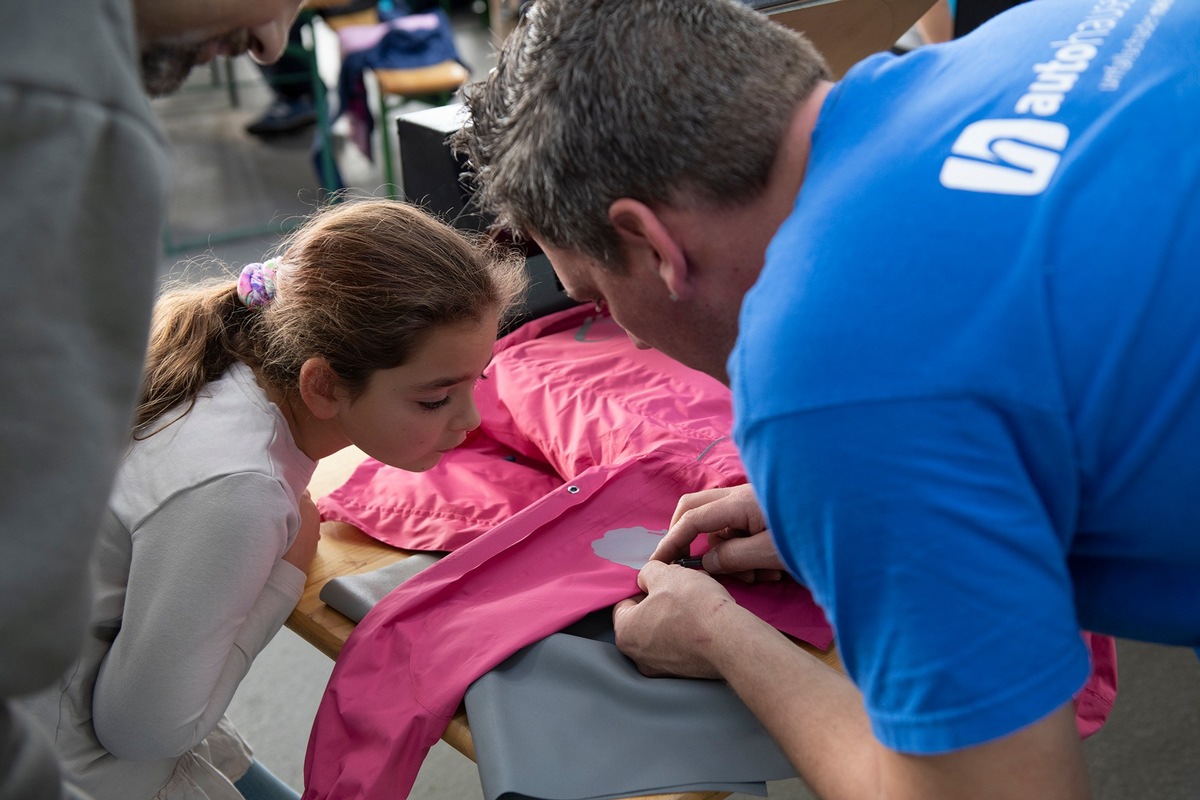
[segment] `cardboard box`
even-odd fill
[[[807,0],[800,2],[781,2],[777,0],[746,0],[748,5],[766,14],[775,22],[805,34],[828,61],[835,78],[840,78],[851,66],[869,55],[890,49],[933,4],[933,0]]]

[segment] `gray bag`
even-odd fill
[[[765,781],[792,778],[797,773],[762,726],[724,681],[644,677],[612,642],[611,610],[590,615],[577,625],[527,647],[475,681],[467,691],[465,702],[485,800],[592,800],[684,791],[720,791],[767,795]]]

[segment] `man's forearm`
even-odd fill
[[[745,610],[732,605],[722,611],[728,614],[713,620],[715,632],[710,658],[716,668],[778,743],[798,771],[819,796],[828,800],[842,797],[860,799],[878,797],[876,744],[858,691],[845,676],[791,642],[780,633]]]
[[[825,800],[1083,800],[1090,796],[1085,764],[1075,727],[1073,703],[1068,702],[1042,719],[997,740],[941,755],[909,755],[888,749],[874,738],[860,692],[847,677],[822,662],[743,609],[728,603],[705,624],[706,658],[763,724],[814,791]]]

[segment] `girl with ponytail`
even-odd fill
[[[286,797],[297,796],[251,758],[248,748],[222,715],[255,657],[282,625],[301,595],[317,544],[319,517],[306,489],[318,460],[352,444],[385,463],[408,470],[427,470],[479,423],[472,388],[491,357],[500,319],[515,306],[525,287],[523,264],[401,202],[374,199],[339,203],[319,211],[282,243],[275,258],[245,267],[239,276],[170,290],[158,301],[131,444],[117,478],[94,559],[97,596],[84,653],[59,687],[33,705],[56,733],[56,745],[78,783],[97,800]]]

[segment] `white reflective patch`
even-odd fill
[[[1069,130],[1063,123],[1034,119],[979,120],[964,129],[952,147],[953,156],[946,158],[939,176],[942,186],[951,189],[1009,195],[1037,195],[1047,187],[1057,167],[1069,137]]]
[[[651,531],[644,527],[634,527],[609,530],[600,538],[592,541],[592,548],[596,555],[618,564],[639,569],[647,563],[666,531]]]

